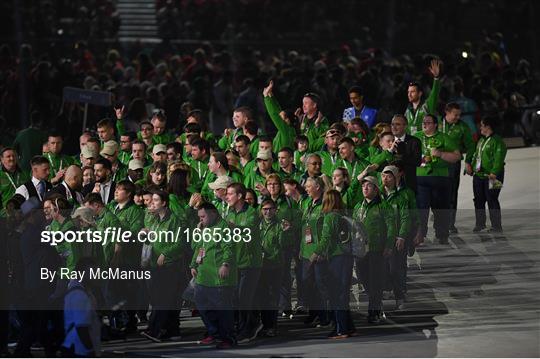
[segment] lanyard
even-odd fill
[[[47,153],[48,158],[52,168],[55,173],[58,172],[55,167],[52,159],[50,153]],[[62,168],[63,160],[61,157],[59,167],[58,171],[59,170],[63,169]]]
[[[349,174],[351,181],[354,177],[355,179],[356,166],[357,168],[358,161],[356,161],[354,162],[354,166],[346,160],[344,160],[344,162],[345,166],[349,173]],[[351,170],[350,166],[351,168],[352,166],[352,172]]]
[[[337,153],[332,154],[334,155],[330,154],[330,158],[333,165],[335,165],[336,161],[337,161],[337,157],[339,154],[339,152],[335,152]]]
[[[6,175],[8,179],[16,191],[17,187],[8,172],[4,172]],[[17,174],[16,182],[19,183],[19,181],[20,173]]]
[[[359,213],[360,221],[364,221],[367,214],[367,205],[368,205],[366,201],[364,200],[361,205]]]
[[[201,161],[199,161],[197,160],[198,169],[199,179],[202,180],[205,176],[207,172],[205,170],[205,172],[201,174]]]
[[[481,155],[483,152],[488,143],[491,139],[492,138],[491,136],[487,138],[488,139],[484,141],[483,142],[481,147],[479,144],[478,148],[477,159],[481,159]],[[484,140],[486,138],[482,139]]]
[[[309,206],[306,213],[307,214],[306,216],[309,221],[309,217],[310,218],[313,211],[317,205],[312,201]]]

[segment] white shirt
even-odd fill
[[[110,192],[112,182],[110,179],[109,181],[100,185],[100,193],[103,203],[106,204],[108,203],[108,200]]]
[[[25,185],[23,184],[16,189],[15,193],[21,195],[27,200],[29,199],[30,195]],[[42,199],[38,189],[38,185],[41,181],[39,180],[33,176],[32,176],[31,180],[38,194],[40,201],[44,200]],[[46,187],[45,186],[45,191],[47,191]]]
[[[73,198],[71,191],[69,187],[65,181],[61,181],[63,182],[61,184],[65,187],[66,191],[66,198],[68,201]],[[81,193],[76,191],[74,191],[76,195],[75,201],[82,205],[83,201],[83,198]]]

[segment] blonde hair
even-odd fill
[[[336,190],[332,190],[326,191],[323,196],[322,205],[322,213],[328,213],[334,211],[339,211],[344,209],[344,204],[340,193]]]

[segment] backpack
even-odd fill
[[[364,225],[360,221],[356,221],[352,218],[344,215],[340,215],[338,224],[339,232],[338,234],[340,246],[344,251],[346,253],[354,256],[360,258],[364,257],[367,251],[366,249],[368,237]]]

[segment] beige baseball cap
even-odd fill
[[[256,159],[267,160],[273,159],[272,154],[270,151],[259,151],[257,154]]]
[[[94,158],[98,159],[98,153],[91,149],[87,146],[83,146],[82,151],[81,149],[81,154],[85,159]]]
[[[393,165],[389,165],[385,167],[384,168],[382,172],[383,173],[389,172],[392,173],[394,177],[397,177],[399,173],[399,169],[395,166]]]
[[[133,159],[129,161],[128,165],[128,169],[131,170],[135,170],[142,169],[144,168],[144,164],[141,160]]]
[[[155,156],[156,155],[162,152],[165,152],[166,154],[166,146],[163,144],[157,144],[153,146],[152,152]]]
[[[118,143],[117,142],[113,140],[108,140],[110,141],[105,142],[101,151],[100,152],[101,156],[105,155],[112,156],[118,151],[119,147]]]
[[[216,180],[215,181],[208,184],[209,188],[213,190],[218,189],[225,189],[231,184],[234,182],[232,178],[228,176],[218,176]]]
[[[377,187],[378,187],[378,183],[377,179],[373,176],[367,176],[362,179],[362,183],[367,182],[368,182],[372,184]]]

